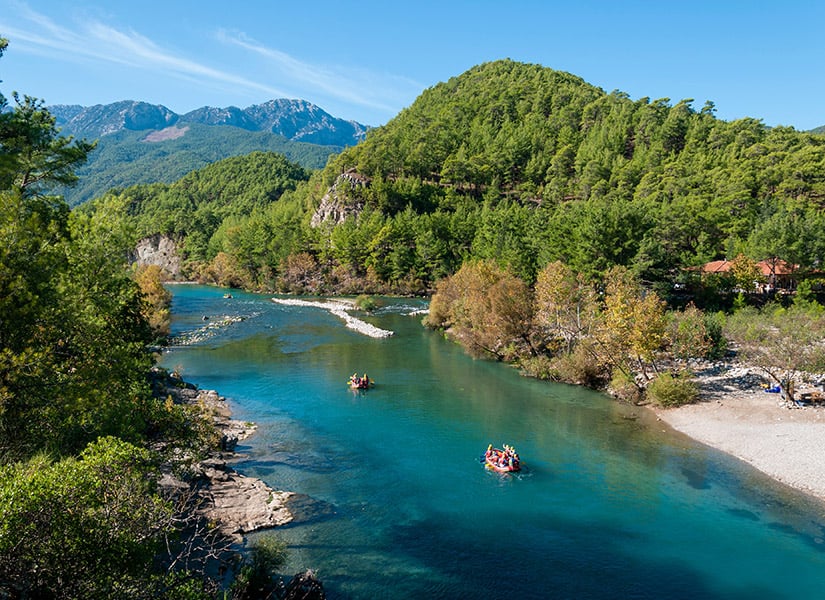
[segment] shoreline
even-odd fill
[[[175,403],[199,406],[210,419],[219,439],[219,444],[195,465],[189,482],[184,482],[167,471],[159,484],[162,488],[192,493],[193,514],[213,523],[224,536],[235,544],[242,544],[247,534],[257,531],[276,528],[288,524],[306,522],[333,514],[336,510],[332,506],[301,493],[274,489],[259,478],[238,473],[230,464],[242,460],[245,456],[236,452],[236,445],[256,432],[257,424],[232,419],[232,411],[226,399],[213,390],[205,390],[170,375],[163,382],[165,396],[174,398]]]
[[[765,392],[762,385],[766,380],[756,369],[729,362],[723,366],[710,367],[697,372],[695,379],[699,388],[699,399],[696,403],[673,408],[649,407],[657,418],[672,428],[703,444],[726,453],[748,464],[777,481],[825,503],[825,468],[822,464],[822,458],[825,454],[825,407],[787,408],[777,394]]]
[[[733,362],[698,370],[695,379],[699,388],[699,401],[675,408],[648,407],[654,416],[673,430],[709,447],[727,454],[750,465],[774,480],[825,504],[825,470],[821,462],[825,452],[825,406],[789,408],[777,394],[764,392],[763,383],[767,381],[756,368],[741,366]],[[227,464],[243,458],[235,452],[235,444],[255,433],[257,425],[232,420],[228,401],[214,391],[196,389],[195,401],[212,413],[215,427],[222,435],[222,447],[203,462],[207,496],[211,501],[210,517],[237,536],[255,531],[303,521],[309,516],[302,510],[318,502],[300,493],[274,490],[257,478],[240,474]],[[316,506],[316,515],[335,511]],[[243,499],[240,503],[229,500],[239,495]]]

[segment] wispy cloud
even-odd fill
[[[180,56],[160,46],[147,37],[132,30],[122,30],[94,20],[88,20],[78,24],[76,29],[61,26],[46,16],[32,10],[23,3],[12,3],[17,12],[16,17],[23,25],[14,24],[0,15],[0,30],[7,37],[13,40],[17,49],[64,61],[78,62],[91,60],[151,71],[161,71],[165,74],[189,80],[202,82],[207,80],[217,84],[226,84],[252,91],[263,92],[274,97],[287,95],[283,90]]]
[[[253,39],[242,32],[221,30],[216,33],[217,40],[228,48],[239,50],[247,56],[247,61],[260,67],[253,78],[216,67],[164,46],[147,36],[130,28],[119,28],[97,19],[84,19],[66,26],[16,0],[4,0],[4,14],[0,14],[0,32],[13,41],[15,50],[47,57],[51,60],[80,64],[92,62],[152,72],[205,86],[232,91],[240,96],[296,97],[324,99],[332,103],[344,104],[390,115],[395,114],[400,106],[407,104],[421,88],[419,84],[404,78],[359,68],[308,63]],[[203,39],[203,44],[214,44],[214,40]]]
[[[363,70],[350,67],[330,66],[311,64],[297,59],[279,50],[265,46],[241,32],[220,30],[217,35],[219,41],[225,44],[241,48],[256,55],[264,60],[272,70],[278,73],[286,80],[303,89],[314,90],[325,95],[353,104],[372,108],[387,112],[396,112],[398,98],[410,94],[410,90],[421,90],[420,85],[407,79],[384,75],[380,75]],[[388,104],[387,99],[394,101],[394,105]],[[376,94],[380,89],[381,95]]]

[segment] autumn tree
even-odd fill
[[[425,324],[432,327],[445,329],[465,346],[471,354],[478,356],[488,355],[500,360],[516,358],[521,350],[534,354],[532,338],[533,307],[531,290],[523,281],[499,267],[493,261],[481,261],[466,264],[454,275],[438,283]]]
[[[168,336],[170,332],[171,314],[170,306],[171,302],[171,293],[163,285],[163,270],[157,265],[146,265],[135,269],[134,278],[138,285],[144,301],[143,304],[142,313],[156,337]]]
[[[594,286],[584,279],[583,275],[574,273],[571,269],[558,260],[547,265],[538,274],[534,292],[534,298],[536,314],[536,325],[543,333],[545,343],[552,347],[557,346],[566,353],[570,353],[578,341],[590,334],[599,313],[598,300]]]
[[[601,360],[629,376],[633,370],[638,369],[646,378],[648,365],[656,369],[655,358],[656,352],[662,347],[665,331],[665,304],[655,293],[643,289],[636,276],[624,267],[614,267],[608,273],[605,279],[604,306],[599,326],[594,336],[592,346],[594,354]]]

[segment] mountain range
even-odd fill
[[[172,183],[189,172],[221,159],[257,151],[279,152],[306,169],[322,168],[331,155],[356,144],[366,136],[369,126],[334,117],[313,104],[302,100],[277,99],[242,109],[205,107],[180,115],[164,106],[129,100],[87,107],[76,105],[53,105],[48,107],[62,134],[97,141],[97,146],[83,166],[77,169],[79,180],[76,186],[57,190],[73,207],[110,190],[143,183]]]
[[[200,124],[214,126],[229,126],[251,131],[264,131],[280,135],[290,140],[322,145],[351,146],[363,139],[369,127],[359,123],[334,117],[315,105],[303,100],[277,99],[242,109],[232,106],[224,108],[204,107],[180,115],[161,105],[153,105],[145,102],[126,100],[110,104],[87,107],[76,105],[54,105],[48,107],[62,132],[76,137],[97,138],[121,131],[161,130],[173,126],[181,130],[186,124]]]

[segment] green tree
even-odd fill
[[[72,249],[80,249],[83,242],[73,231],[79,221],[70,220],[68,208],[60,199],[43,195],[50,185],[71,183],[74,179],[72,168],[84,160],[93,145],[58,136],[53,117],[35,100],[27,97],[22,101],[15,95],[15,106],[10,110],[0,110],[0,241],[0,380],[0,456],[24,456],[39,447],[52,447],[81,442],[64,429],[66,411],[72,409],[89,388],[79,383],[93,370],[103,365],[91,356],[98,352],[86,343],[79,343],[82,330],[93,323],[89,303],[109,300],[101,296],[94,298],[69,273],[84,277],[86,282],[109,275],[96,269],[87,273],[81,255],[71,258]],[[127,314],[118,306],[109,325],[103,325],[104,314],[95,315],[99,325],[112,331],[123,325]],[[89,425],[85,418],[71,419],[79,430]],[[100,257],[106,256],[106,248],[95,248]],[[0,98],[4,109],[7,100]]]
[[[15,104],[12,110],[7,110],[7,100],[0,94],[0,190],[16,189],[26,197],[35,196],[56,185],[72,185],[77,179],[74,170],[77,165],[85,161],[94,144],[58,135],[54,117],[45,109],[42,101],[25,95],[22,99],[15,92],[12,96]]]
[[[666,317],[667,321],[665,337],[668,344],[670,353],[677,359],[686,360],[692,358],[705,358],[713,347],[710,333],[707,328],[705,315],[692,302],[683,310],[669,312]]]
[[[0,468],[0,591],[13,597],[64,598],[89,598],[136,597],[149,580],[152,559],[163,546],[166,536],[172,532],[172,507],[157,496],[154,489],[155,473],[149,452],[113,438],[102,438],[88,447],[79,457],[54,461],[42,455]]]

